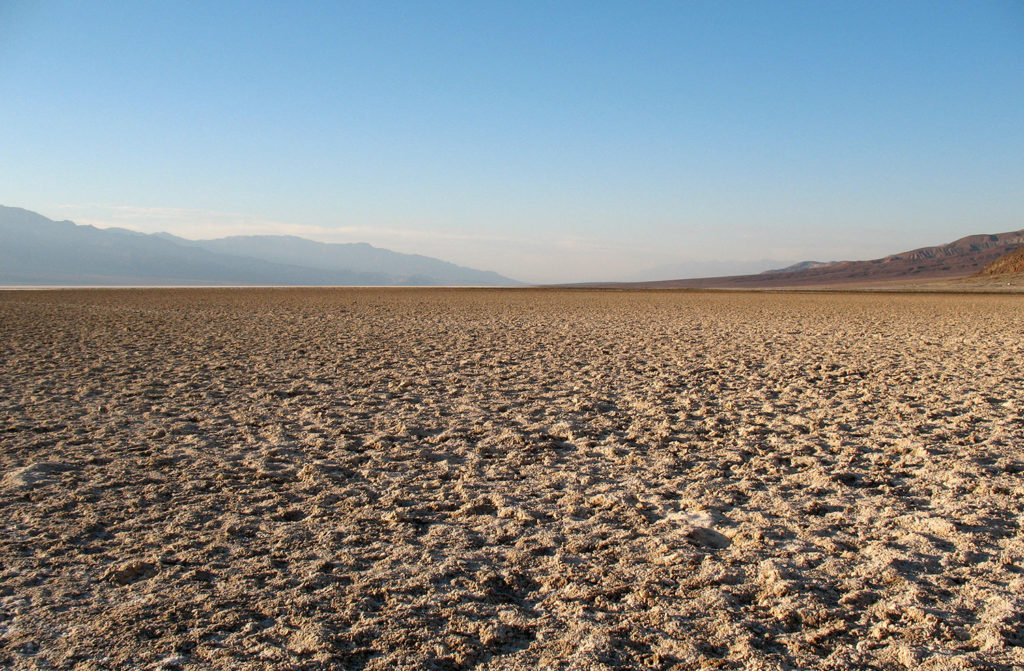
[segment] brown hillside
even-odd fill
[[[803,269],[750,275],[675,280],[617,285],[646,288],[773,288],[877,286],[940,280],[965,278],[976,274],[1004,255],[1008,249],[1015,249],[1024,244],[1024,230],[1003,233],[971,235],[943,245],[920,248],[873,260],[836,262]]]
[[[1002,256],[982,269],[977,275],[984,276],[1020,273],[1024,273],[1024,246],[1020,246]]]

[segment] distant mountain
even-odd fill
[[[385,275],[393,279],[388,284],[442,284],[498,286],[516,283],[496,273],[467,268],[426,256],[400,253],[362,243],[331,244],[318,242],[293,236],[235,236],[217,239],[192,241],[164,234],[164,238],[173,240],[181,244],[190,245],[215,253],[254,258],[278,264],[293,265],[333,272],[350,272]]]
[[[769,274],[793,272],[808,270],[829,265],[834,262],[803,261],[783,268],[763,271],[762,274]]]
[[[623,282],[643,282],[668,280],[681,277],[718,276],[729,274],[749,274],[764,271],[785,262],[776,260],[763,259],[751,261],[707,261],[687,260],[664,264],[631,273],[616,279]]]
[[[492,272],[475,270],[423,256],[398,253],[364,244],[330,245],[292,237],[261,236],[192,241],[166,234],[145,234],[118,228],[101,229],[66,221],[56,222],[29,210],[0,206],[0,285],[238,285],[327,286],[410,285],[511,286],[519,283]]]
[[[874,260],[860,261],[844,261],[828,263],[804,262],[790,267],[755,275],[746,275],[672,280],[657,282],[618,284],[613,286],[648,288],[792,288],[809,287],[897,285],[903,283],[964,278],[978,272],[1008,252],[1024,244],[1024,229],[1005,233],[971,235],[947,244],[916,249]]]

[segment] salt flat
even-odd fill
[[[776,294],[507,290],[98,290],[0,292],[0,666],[15,668],[345,669],[856,668],[1021,668],[1024,664],[1024,300],[1020,296],[897,294]]]

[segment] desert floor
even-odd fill
[[[359,669],[1024,668],[1024,296],[342,289],[338,290],[89,290],[0,292],[0,668]]]

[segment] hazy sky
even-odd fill
[[[327,241],[363,241],[401,251],[422,253],[532,281],[612,279],[671,262],[730,262],[716,269],[747,268],[755,262],[867,258],[976,233],[1024,228],[1024,3],[1019,0],[944,2],[411,2],[0,2],[0,203],[35,210],[52,218],[201,237],[253,232],[293,233]]]

